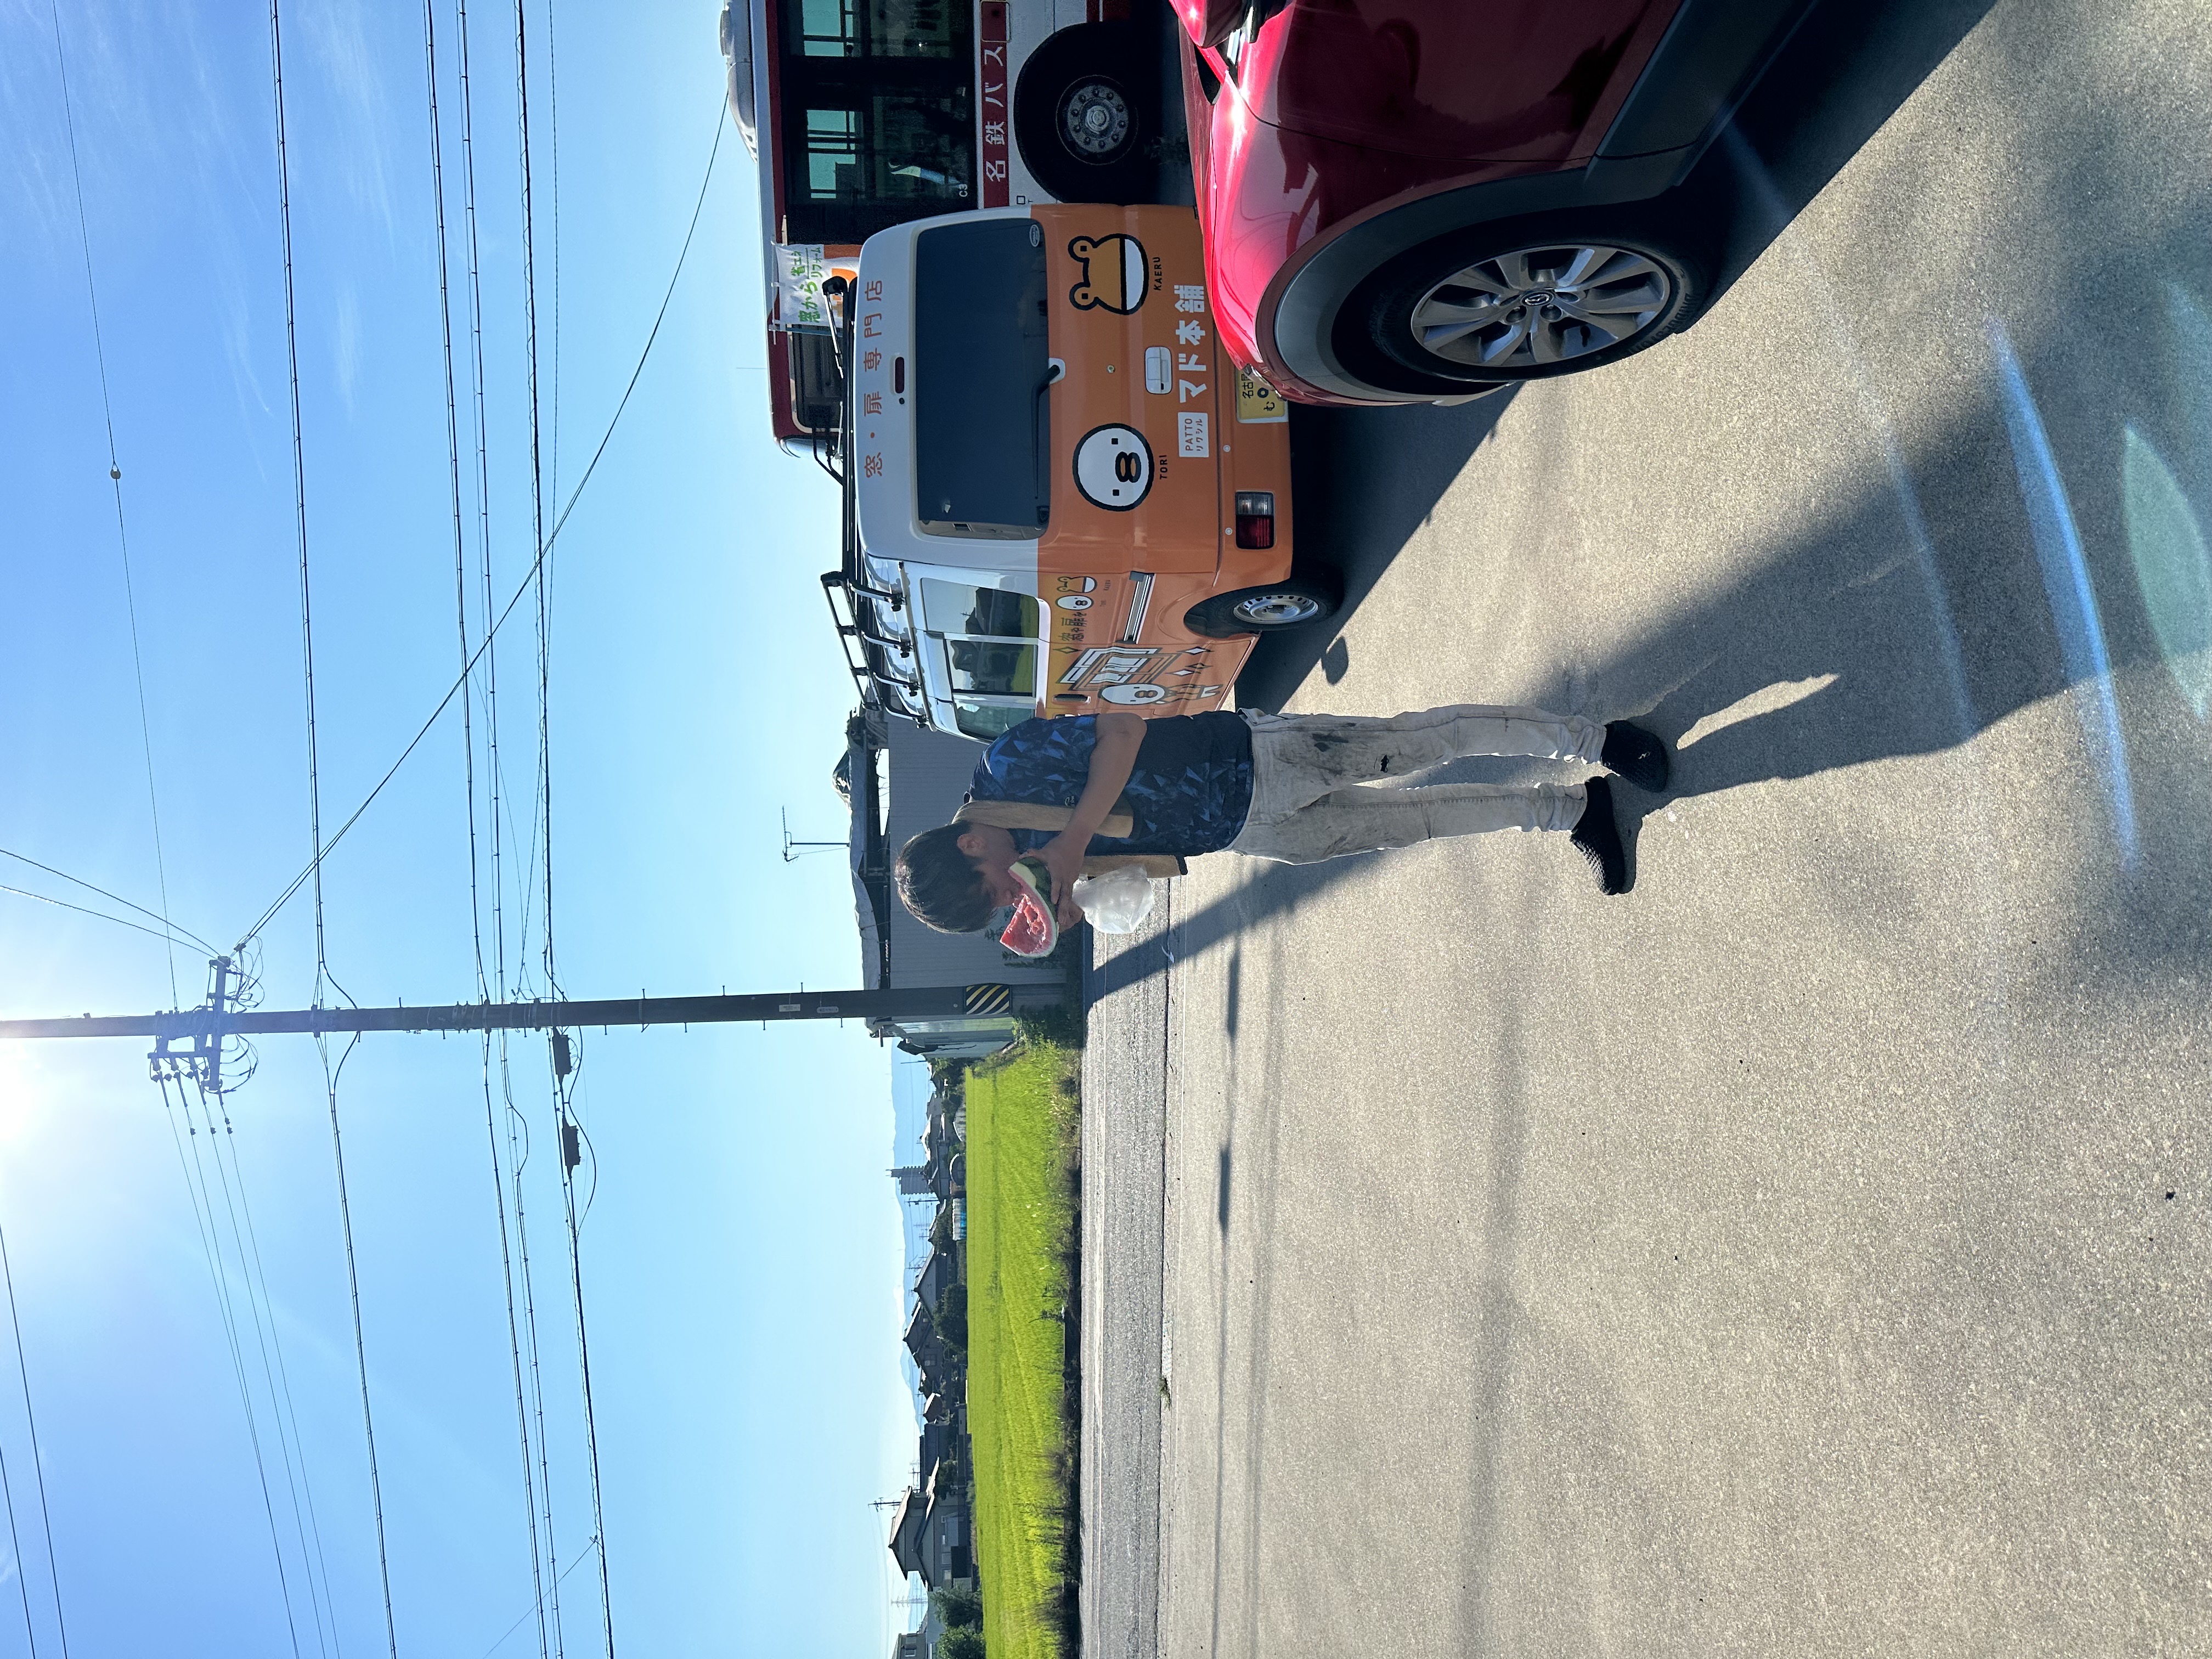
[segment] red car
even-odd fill
[[[1462,398],[1507,383],[1599,368],[1650,345],[1695,316],[1710,282],[1695,238],[1674,228],[1666,201],[1807,10],[1807,0],[1172,0],[1191,41],[1184,55],[1184,92],[1212,313],[1234,355],[1294,399],[1367,405]]]

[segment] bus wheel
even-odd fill
[[[1273,634],[1326,619],[1334,613],[1340,599],[1334,588],[1315,579],[1291,578],[1278,583],[1215,595],[1194,606],[1185,616],[1185,626],[1203,637],[1226,638],[1255,634]]]
[[[1146,151],[1161,131],[1157,88],[1149,84],[1139,32],[1124,21],[1075,25],[1055,32],[1027,59],[1015,85],[1013,108],[1014,133],[1025,167],[1042,186],[1062,202],[1121,204],[1153,195],[1153,167]]]

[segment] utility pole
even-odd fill
[[[780,809],[782,823],[782,860],[789,864],[809,851],[825,849],[848,849],[849,843],[845,841],[809,840],[795,840],[789,828],[787,808]]]
[[[848,1018],[894,1020],[990,1016],[1058,1001],[1056,987],[1017,988],[994,984],[871,990],[817,991],[519,1002],[269,1010],[234,1006],[235,967],[230,957],[212,959],[208,1000],[196,1009],[132,1015],[0,1020],[0,1040],[151,1036],[156,1044],[149,1058],[156,1076],[194,1076],[212,1092],[222,1089],[222,1048],[225,1037],[282,1033],[434,1032],[544,1030],[556,1034],[556,1048],[566,1048],[564,1028],[663,1025]]]

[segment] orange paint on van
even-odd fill
[[[1294,543],[1288,433],[1279,411],[1249,397],[1240,422],[1236,364],[1222,349],[1206,281],[1197,218],[1187,208],[1041,205],[1030,210],[1046,234],[1051,352],[1066,368],[1050,392],[1054,478],[1050,520],[1038,544],[1037,596],[1047,616],[1049,672],[1040,690],[1040,712],[1049,716],[1118,708],[1145,714],[1187,714],[1225,707],[1255,638],[1206,639],[1184,626],[1185,613],[1212,594],[1279,581],[1289,574]],[[1238,490],[1272,491],[1276,508],[1274,545],[1261,551],[1235,546],[1233,502]]]

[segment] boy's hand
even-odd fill
[[[1064,832],[1037,849],[1036,855],[1043,860],[1053,877],[1052,894],[1059,922],[1064,927],[1075,926],[1083,920],[1081,908],[1073,897],[1072,886],[1080,874],[1090,838],[1088,833],[1078,839]]]

